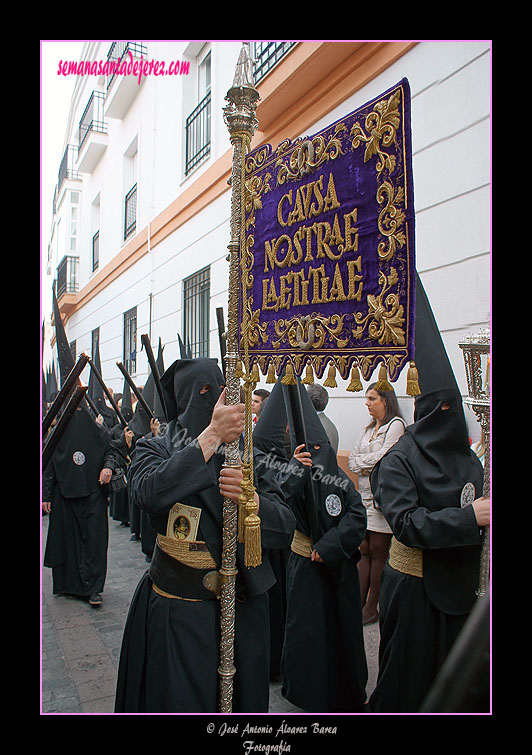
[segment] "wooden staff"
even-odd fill
[[[88,389],[88,386],[75,385],[66,407],[54,429],[48,438],[43,448],[42,457],[42,470],[46,468],[52,457],[52,456],[76,410],[83,399]]]
[[[129,425],[121,413],[112,394],[111,393],[104,382],[102,377],[99,371],[96,367],[91,359],[89,359],[89,363],[97,379],[100,383],[121,425],[125,428]]]
[[[125,379],[134,393],[140,404],[144,410],[151,419],[156,419],[155,415],[134,383],[131,377],[124,366],[120,361],[116,363],[122,373]]]
[[[64,403],[75,387],[76,383],[79,383],[79,376],[89,361],[89,357],[83,352],[67,377],[64,383],[43,420],[42,427],[43,438],[48,431],[54,419]]]
[[[152,373],[166,420],[168,418],[166,406],[159,373],[148,334],[143,334],[141,337],[141,341],[145,348]]]

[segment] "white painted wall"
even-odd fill
[[[417,264],[461,388],[466,393],[465,374],[459,340],[470,331],[490,324],[490,107],[491,57],[489,43],[480,41],[422,42],[308,130],[312,134],[407,77],[412,91],[412,125]],[[212,42],[212,133],[211,158],[189,177],[183,177],[184,119],[183,104],[194,100],[195,80],[185,77],[146,78],[123,120],[108,119],[108,150],[92,174],[83,176],[82,254],[80,264],[80,288],[91,280],[89,242],[92,235],[90,216],[95,198],[100,196],[100,269],[122,249],[124,154],[133,141],[137,139],[138,231],[144,227],[229,148],[229,140],[222,114],[224,97],[231,84],[241,43]],[[90,350],[91,330],[99,326],[103,377],[113,389],[121,392],[123,381],[115,363],[122,358],[123,312],[137,305],[139,345],[141,333],[150,332],[154,351],[161,336],[166,367],[178,356],[177,332],[182,330],[182,279],[209,264],[211,268],[211,301],[210,344],[212,356],[219,356],[215,308],[222,305],[227,313],[227,298],[230,197],[229,190],[147,254],[68,321],[68,338],[77,340],[78,351]],[[339,429],[341,449],[349,450],[368,418],[363,394],[346,393],[344,381],[339,380],[339,388],[330,390],[331,399],[326,412]],[[195,52],[193,44],[178,42],[148,42],[148,58],[170,61]],[[75,94],[71,128],[76,128],[95,81],[87,78]],[[412,420],[412,401],[405,396],[406,374],[395,384],[407,422]],[[137,382],[142,385],[148,373],[144,352],[138,354]],[[108,44],[90,45],[91,59],[105,59]],[[476,418],[467,410],[473,441],[480,435]]]

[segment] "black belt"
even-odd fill
[[[163,551],[156,541],[149,571],[149,575],[155,587],[171,596],[193,600],[216,600],[219,593],[205,587],[206,582],[216,585],[218,581],[219,573],[216,569],[208,568],[196,568],[185,565]]]

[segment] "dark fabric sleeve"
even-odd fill
[[[310,480],[311,468],[307,467],[297,460],[292,458],[283,471],[277,472],[276,476],[284,495],[288,499],[292,498],[303,491],[306,483]]]
[[[179,500],[184,500],[188,497],[217,484],[214,466],[206,463],[199,445],[192,443],[169,454],[163,439],[140,439],[136,445],[131,464],[131,489],[132,500],[143,510],[152,515],[160,515],[165,513]]]
[[[295,527],[295,518],[283,495],[281,488],[276,479],[276,475],[261,462],[263,454],[255,450],[254,457],[255,467],[254,465],[255,487],[259,497],[259,509],[258,514],[261,520],[261,534],[262,546],[266,548],[279,549],[289,547]]]
[[[380,461],[374,496],[395,536],[404,545],[425,549],[452,548],[479,544],[480,540],[479,530],[472,507],[449,507],[438,510],[430,510],[420,504],[413,474],[406,456],[393,450]],[[376,478],[372,477],[372,488]]]
[[[327,564],[336,564],[353,556],[365,536],[367,523],[366,511],[359,493],[351,482],[349,494],[345,503],[347,509],[336,526],[332,527],[314,544],[314,548]]]
[[[52,500],[54,488],[56,481],[54,469],[52,463],[49,463],[43,472],[42,477],[42,502],[51,502]]]

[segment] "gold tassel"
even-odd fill
[[[323,384],[326,387],[337,387],[336,379],[335,378],[336,370],[335,366],[331,364],[329,368],[327,378]]]
[[[375,390],[380,391],[392,391],[393,388],[388,380],[386,368],[383,362],[379,371],[379,379],[375,386]]]
[[[237,360],[235,367],[235,377],[238,378],[244,378],[243,366],[241,360]]]
[[[273,364],[274,363],[270,363],[268,370],[266,382],[268,384],[276,383],[277,381],[275,376],[275,372]]]
[[[285,374],[281,380],[282,384],[289,385],[295,385],[297,382],[294,373],[292,363],[288,362],[285,370]]]
[[[257,384],[260,380],[260,376],[258,367],[257,363],[254,363],[251,371],[250,380],[252,383]]]
[[[347,391],[356,392],[363,390],[363,386],[361,381],[358,366],[354,365],[351,372],[351,381],[346,389]]]
[[[300,381],[304,384],[313,384],[314,382],[314,378],[311,366],[309,362],[306,366],[306,368],[305,377]]]
[[[407,395],[412,396],[416,396],[421,394],[418,379],[418,372],[416,367],[415,362],[411,361],[409,367],[407,374],[407,382],[406,391]]]
[[[253,506],[251,513],[246,516],[245,520],[244,561],[246,567],[254,567],[259,566],[262,562],[262,555],[260,519],[256,513],[256,506],[252,499]],[[246,509],[251,508],[247,505]]]

